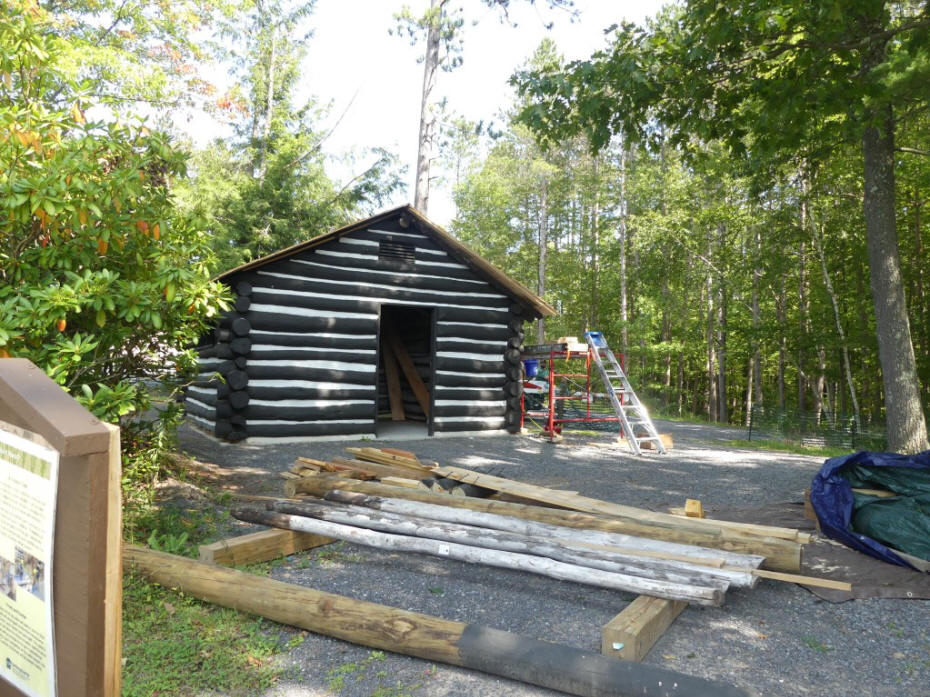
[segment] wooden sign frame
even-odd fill
[[[121,616],[122,604],[120,450],[119,429],[98,420],[27,359],[0,359],[0,420],[40,435],[60,454],[53,569],[53,594],[58,697],[119,697],[121,688]],[[22,697],[22,692],[0,678],[0,697]]]

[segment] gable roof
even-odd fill
[[[408,216],[412,226],[435,242],[451,256],[474,271],[476,275],[500,289],[526,310],[527,318],[538,318],[557,314],[555,308],[517,281],[484,259],[409,204],[406,204],[365,219],[280,250],[241,265],[218,275],[215,280],[225,281],[237,273],[254,269],[314,248],[353,232],[358,231],[392,218]]]

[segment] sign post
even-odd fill
[[[118,697],[120,692],[121,596],[121,539],[119,430],[96,419],[28,360],[0,358],[0,697]]]

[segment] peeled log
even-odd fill
[[[355,506],[318,502],[297,503],[289,502],[275,502],[267,504],[270,510],[373,530],[458,543],[470,546],[544,557],[572,565],[669,582],[675,584],[715,586],[717,581],[737,586],[748,587],[754,585],[756,580],[749,571],[724,569],[680,561],[637,556],[633,553],[572,549],[552,538],[542,538],[459,523],[449,523],[416,516],[379,512]],[[675,599],[674,586],[670,585],[668,598]]]
[[[615,519],[607,515],[593,514],[506,502],[452,496],[391,486],[374,482],[360,482],[340,477],[329,476],[325,477],[309,477],[286,482],[283,488],[288,496],[305,493],[322,498],[331,490],[342,490],[417,501],[506,515],[573,528],[600,530],[762,556],[767,558],[762,567],[780,571],[796,572],[800,570],[800,544],[780,539],[764,539],[728,534],[724,531],[702,532]]]
[[[760,556],[746,555],[720,550],[595,530],[580,530],[570,527],[528,520],[513,516],[394,498],[379,497],[337,490],[327,493],[325,499],[400,515],[415,516],[445,522],[483,527],[488,529],[510,532],[542,540],[557,540],[564,544],[601,549],[609,547],[627,554],[657,553],[665,555],[664,558],[720,567],[724,565],[748,570],[757,568],[763,560]]]
[[[324,592],[144,548],[125,545],[123,555],[124,569],[135,571],[155,582],[209,602],[361,645],[477,670],[584,697],[630,696],[653,697],[749,697],[742,689],[649,665],[626,661],[476,625],[471,625]]]
[[[325,521],[267,511],[240,508],[232,511],[233,516],[244,521],[335,538],[371,547],[420,553],[501,568],[521,570],[562,580],[620,591],[668,597],[670,583],[567,564],[535,556],[478,548],[460,544],[371,531]],[[725,583],[714,586],[697,586],[675,583],[675,597],[700,605],[717,606],[722,605]]]

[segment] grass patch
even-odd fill
[[[194,695],[209,691],[232,696],[251,694],[268,688],[278,680],[283,670],[274,659],[275,655],[300,643],[306,634],[269,621],[210,604],[150,582],[138,574],[125,574],[123,580],[123,697],[149,697],[153,695]],[[127,525],[127,534],[132,541],[163,551],[184,556],[196,556],[198,544],[215,535],[228,514],[213,510],[166,506],[136,510]],[[274,563],[248,566],[249,573],[268,574]]]
[[[850,454],[850,450],[840,447],[804,446],[797,443],[774,440],[735,440],[722,441],[719,443],[732,447],[759,450],[767,450],[797,454],[827,457],[835,457]]]
[[[205,603],[149,582],[134,573],[124,577],[123,644],[123,697],[148,697],[159,694],[170,695],[198,694],[209,689],[228,695],[245,694],[270,687],[279,677],[281,671],[272,658],[281,645],[285,631],[280,625]]]

